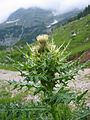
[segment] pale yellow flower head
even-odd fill
[[[47,34],[43,34],[43,35],[36,36],[38,37],[36,38],[39,43],[41,44],[46,43],[48,39],[48,35]]]

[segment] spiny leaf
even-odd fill
[[[84,96],[88,91],[89,90],[85,90],[83,93],[78,96],[77,96],[76,101],[78,104],[79,102]]]

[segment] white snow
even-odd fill
[[[6,21],[6,24],[14,23],[19,21],[21,19],[15,19],[17,20]]]
[[[56,20],[54,20],[51,24],[46,27],[49,28],[53,25],[59,22]]]
[[[56,20],[55,19],[53,23],[50,24],[53,25],[57,23],[59,22]]]

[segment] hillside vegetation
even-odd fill
[[[84,52],[85,51],[90,49],[90,15],[86,15],[88,16],[83,17],[78,20],[73,21],[63,26],[59,27],[56,28],[53,32],[52,36],[56,44],[59,46],[65,41],[65,43],[69,43],[67,42],[71,41],[69,46],[68,48],[69,52],[70,50],[72,55],[73,55]]]
[[[69,24],[66,24],[63,26],[58,27],[54,29],[52,35],[51,35],[54,40],[54,41],[59,47],[64,41],[66,45],[70,40],[70,45],[69,45],[67,50],[70,52],[71,52],[71,58],[74,57],[75,57],[82,54],[84,52],[90,50],[90,15],[86,15],[88,16],[83,17],[78,20],[73,21],[68,23]],[[8,56],[13,59],[17,61],[21,61],[23,60],[22,55],[17,49],[13,48],[12,50],[6,50],[0,51],[0,68],[3,69],[8,69],[12,70],[12,68],[13,68],[11,63],[8,62],[6,57]],[[26,52],[24,51],[28,52],[27,48],[25,45],[24,48],[22,48],[23,51]]]

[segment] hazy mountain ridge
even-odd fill
[[[77,10],[72,11],[68,13],[60,15],[58,14],[59,15],[55,15],[54,16],[53,11],[41,9],[39,8],[32,8],[26,9],[20,8],[22,9],[19,9],[10,15],[6,21],[4,23],[0,24],[0,45],[3,46],[8,46],[13,45],[18,42],[17,41],[21,40],[25,40],[30,43],[34,40],[36,36],[40,34],[48,33],[52,30],[51,29],[50,27],[55,24],[59,22],[62,24],[64,22],[74,16],[78,14],[79,11]],[[55,22],[56,21],[58,22]]]

